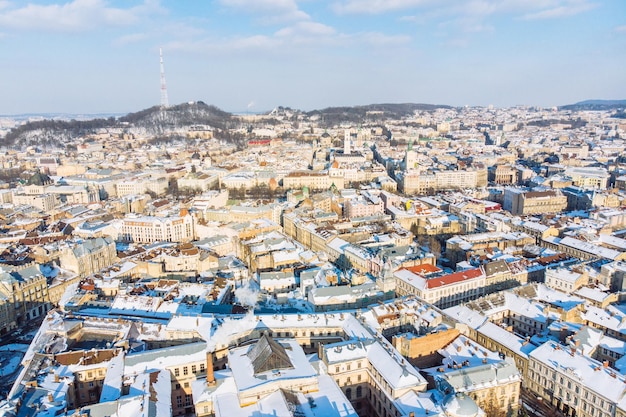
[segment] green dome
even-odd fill
[[[51,182],[51,180],[49,176],[38,171],[36,173],[31,176],[27,182],[27,185],[37,185],[39,186],[47,184]]]

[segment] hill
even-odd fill
[[[609,110],[622,109],[626,107],[626,100],[586,100],[573,104],[559,106],[559,110],[565,110],[580,111],[589,110],[596,111]]]
[[[355,123],[383,121],[389,119],[399,119],[413,115],[415,111],[433,111],[439,108],[452,108],[451,106],[414,103],[385,103],[381,104],[373,104],[360,106],[344,107],[331,107],[319,110],[310,111],[304,114],[310,117],[317,117],[321,119],[323,125],[328,126],[333,126],[343,122]]]
[[[165,109],[155,106],[119,117],[98,118],[90,120],[51,120],[31,121],[11,130],[0,142],[0,146],[18,148],[28,146],[39,146],[62,147],[67,143],[87,135],[102,133],[122,133],[145,137],[159,138],[183,136],[191,126],[200,126],[212,129],[216,137],[242,146],[246,139],[233,134],[229,129],[244,126],[243,119],[213,106],[199,101],[172,106]],[[358,124],[368,122],[376,122],[392,119],[399,119],[413,115],[416,110],[425,111],[432,111],[439,108],[452,108],[449,106],[411,103],[393,104],[388,103],[349,107],[334,107],[306,112],[280,107],[269,114],[273,115],[280,109],[279,113],[299,114],[307,118],[314,119],[329,128],[344,123]],[[265,118],[257,123],[270,124],[278,120]],[[256,123],[248,120],[244,125],[249,128]]]
[[[125,133],[143,136],[160,136],[182,134],[191,126],[206,126],[218,131],[230,128],[233,121],[232,115],[217,108],[199,101],[177,105],[163,109],[156,106],[120,117],[98,118],[90,120],[45,120],[28,122],[13,129],[1,140],[0,146],[15,147],[43,144],[51,146],[59,146],[85,135],[108,132]]]

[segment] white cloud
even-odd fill
[[[565,17],[580,13],[596,6],[589,0],[337,0],[331,7],[335,12],[341,14],[381,14],[402,11],[414,11],[418,14],[404,16],[399,19],[406,21],[421,21],[426,18],[448,16],[489,16],[499,14],[509,14],[515,16],[521,16],[525,18],[550,18]]]
[[[113,43],[116,45],[121,46],[134,43],[140,42],[149,38],[148,34],[146,33],[132,33],[134,34],[130,34],[122,36],[116,39]]]
[[[618,26],[613,30],[617,33],[626,33],[626,25],[620,25],[622,26]]]
[[[332,7],[334,11],[340,14],[377,14],[413,8],[425,5],[433,2],[429,0],[347,0],[335,3]]]
[[[412,39],[408,35],[388,35],[378,32],[341,33],[332,27],[321,23],[311,22],[298,22],[292,25],[283,28],[270,35],[254,35],[241,37],[219,38],[205,38],[201,40],[187,41],[182,40],[168,43],[162,46],[169,50],[177,50],[195,53],[199,52],[222,53],[230,54],[239,53],[262,52],[264,56],[291,55],[318,48],[365,46],[385,48],[389,46],[406,44]]]
[[[163,11],[157,1],[147,0],[140,5],[125,9],[108,6],[104,0],[74,0],[66,3],[43,5],[30,3],[25,6],[16,8],[6,2],[0,3],[0,26],[13,29],[31,31],[76,32],[94,30],[104,26],[126,26],[137,23],[143,14]]]
[[[247,13],[257,14],[262,16],[261,22],[267,24],[288,21],[307,20],[311,17],[299,8],[295,0],[220,0],[221,4],[226,7],[231,8]]]
[[[532,13],[525,14],[522,18],[526,20],[530,20],[551,19],[568,17],[576,15],[592,9],[597,6],[591,3],[583,2],[573,4],[569,4],[547,9]]]
[[[308,22],[299,22],[292,26],[281,29],[274,34],[280,37],[287,36],[291,37],[296,36],[325,36],[332,35],[336,33],[335,29],[327,25],[320,23],[306,21]]]
[[[360,34],[354,36],[358,41],[362,41],[366,43],[373,46],[379,46],[398,45],[405,44],[411,41],[411,37],[407,35],[387,35],[383,33],[377,32],[369,32]]]

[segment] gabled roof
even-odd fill
[[[246,353],[252,363],[255,375],[271,370],[284,369],[293,369],[294,367],[284,347],[280,344],[264,333],[257,343]]]

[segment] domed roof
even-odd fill
[[[198,152],[194,152],[196,153],[192,154],[191,159],[201,159],[200,154]]]
[[[31,176],[27,182],[27,185],[39,185],[39,186],[47,184],[51,182],[51,180],[49,176],[40,172],[41,171],[37,171],[36,173]]]
[[[322,138],[326,138],[330,137],[330,134],[328,132],[324,132],[321,136]]]
[[[481,415],[480,409],[473,399],[461,393],[459,393],[448,396],[444,401],[443,407],[447,415],[455,417],[473,417]]]

